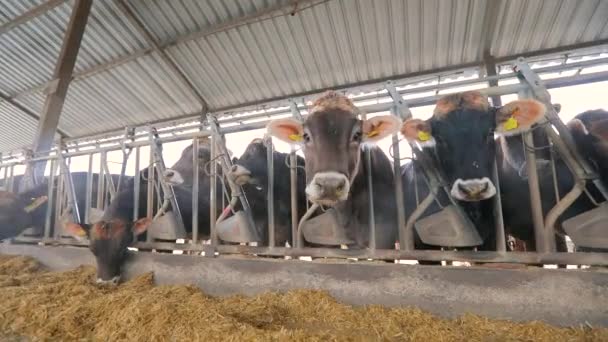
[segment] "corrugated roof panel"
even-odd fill
[[[22,1],[4,1],[0,2],[0,25],[5,24],[11,20],[23,14],[46,1],[44,0],[24,0]]]
[[[31,145],[35,136],[37,129],[37,121],[30,117],[25,115],[10,104],[4,101],[0,101],[0,115],[2,116],[2,120],[0,120],[0,147],[2,151],[6,151],[20,148]]]

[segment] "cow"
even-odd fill
[[[438,168],[447,183],[451,197],[459,204],[474,224],[484,243],[478,249],[485,250],[495,250],[496,239],[492,197],[496,195],[496,188],[492,180],[492,170],[496,152],[495,134],[502,135],[514,135],[527,131],[544,116],[546,110],[544,105],[534,100],[523,100],[515,101],[498,108],[491,108],[486,97],[475,90],[461,93],[447,95],[438,100],[432,118],[426,121],[418,119],[408,119],[402,126],[401,133],[410,143],[417,144],[431,155],[435,155]],[[406,189],[412,189],[414,176],[418,176],[418,188],[428,193],[428,188],[425,183],[421,183],[421,171],[411,165],[403,168],[402,175]],[[412,191],[405,191],[406,215],[410,214],[416,206],[411,204],[414,200]],[[424,214],[429,215],[441,209],[435,202]],[[445,205],[449,203],[447,197],[441,191],[439,201]]]
[[[13,237],[19,234],[26,229],[32,227],[37,231],[42,231],[45,226],[48,203],[48,177],[43,182],[28,190],[11,195],[7,192],[2,192],[2,200],[0,200],[0,232],[1,239]],[[86,203],[86,190],[87,172],[76,172],[71,174],[76,196],[76,205],[78,206],[80,217],[80,222],[84,221],[85,207]],[[96,206],[98,174],[92,174],[92,205]],[[112,175],[114,184],[118,184],[119,175]],[[53,206],[51,222],[55,221],[55,211]],[[56,190],[58,178],[55,178],[55,183],[54,187]],[[122,179],[126,182],[129,176]],[[53,201],[54,207],[58,201]]]
[[[586,158],[589,163],[596,166],[600,178],[605,186],[608,186],[608,111],[600,109],[588,111],[578,114],[575,118],[568,122],[568,126],[572,134],[576,145],[581,155]]]
[[[349,248],[369,247],[369,205],[366,169],[362,161],[364,155],[363,144],[372,144],[398,131],[401,121],[392,115],[378,116],[364,120],[358,119],[359,110],[347,96],[329,90],[314,101],[308,115],[303,123],[289,118],[273,120],[267,126],[268,134],[288,143],[301,146],[306,162],[306,185],[305,190],[308,200],[319,206],[326,207],[333,207],[346,222],[346,234],[354,243]],[[393,172],[391,163],[385,154],[378,148],[374,146],[370,148],[376,230],[375,240],[377,248],[394,248],[397,230]]]
[[[236,160],[227,178],[242,186],[251,208],[252,213],[256,228],[261,234],[264,245],[268,240],[267,234],[268,220],[268,208],[267,203],[268,181],[267,147],[265,141],[259,138],[251,141],[242,156]],[[292,243],[291,229],[292,219],[289,158],[289,154],[273,151],[274,179],[275,240],[275,245],[280,246],[287,242]],[[298,170],[305,167],[305,159],[297,155],[297,184],[298,206],[298,218],[302,217],[306,211],[305,178],[303,170]]]
[[[147,185],[145,181],[147,170],[142,170],[140,179],[132,179],[113,199],[100,221],[89,224],[68,223],[65,228],[73,235],[77,237],[89,237],[89,248],[96,258],[97,270],[97,284],[118,284],[121,274],[121,268],[128,256],[127,247],[135,242],[135,235],[141,240],[153,220],[146,218],[147,210]],[[198,228],[200,236],[204,239],[209,237],[209,177],[202,171],[199,175],[200,184],[198,214],[199,224]],[[192,188],[187,186],[172,186],[182,215],[186,233],[192,233]],[[170,169],[175,170],[180,170],[182,179],[187,179],[187,175],[193,173],[192,168],[188,169],[188,164],[192,166],[192,144],[183,151],[181,158]],[[139,191],[139,207],[135,211],[134,204],[134,192],[135,182],[140,182]],[[209,154],[199,153],[199,165],[204,165],[209,162]],[[218,187],[218,200],[221,201],[221,183]],[[137,217],[133,215],[137,210]]]

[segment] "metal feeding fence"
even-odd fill
[[[528,263],[535,264],[608,265],[607,254],[599,252],[571,253],[555,252],[555,226],[558,219],[584,191],[590,181],[606,200],[608,196],[606,185],[601,183],[594,167],[579,155],[570,132],[554,110],[548,89],[608,80],[608,71],[580,72],[589,68],[608,64],[608,58],[581,59],[573,62],[531,68],[527,61],[521,58],[508,66],[514,71],[497,73],[494,65],[487,72],[477,69],[473,70],[479,77],[427,85],[407,86],[416,80],[401,80],[389,81],[375,88],[366,87],[367,93],[352,98],[366,114],[388,111],[404,120],[413,117],[409,108],[434,104],[443,95],[458,87],[475,86],[496,105],[501,96],[511,94],[535,98],[547,106],[546,118],[537,127],[546,131],[551,143],[551,149],[563,159],[575,180],[575,186],[543,217],[532,133],[523,133],[526,146],[527,172],[537,252],[507,252],[500,196],[493,196],[497,251],[476,251],[474,242],[467,245],[444,236],[445,247],[462,246],[467,250],[419,250],[414,247],[414,231],[417,221],[444,188],[444,178],[434,165],[432,157],[415,145],[411,145],[414,161],[423,167],[425,179],[431,190],[428,196],[419,202],[415,211],[406,217],[401,174],[401,156],[397,134],[392,137],[392,156],[394,165],[396,202],[398,210],[399,243],[396,249],[377,249],[375,245],[376,229],[372,191],[373,183],[370,172],[366,183],[369,191],[370,227],[369,247],[365,249],[306,247],[298,214],[297,173],[304,171],[296,164],[296,151],[292,150],[289,160],[291,185],[292,239],[288,246],[275,246],[275,180],[271,139],[266,136],[268,174],[267,205],[268,224],[267,241],[261,241],[253,226],[251,209],[244,190],[225,177],[233,165],[224,141],[226,134],[264,128],[271,119],[291,116],[300,121],[307,115],[305,98],[288,100],[289,105],[239,114],[229,113],[208,114],[205,121],[191,119],[172,122],[171,126],[125,128],[124,134],[99,136],[65,141],[53,151],[34,155],[22,153],[4,154],[0,167],[6,188],[13,191],[15,182],[14,166],[41,161],[50,161],[50,174],[48,178],[48,201],[43,232],[28,231],[28,235],[15,238],[12,243],[38,243],[82,246],[87,244],[68,237],[62,232],[61,223],[69,213],[71,221],[93,223],[108,205],[125,181],[127,163],[134,150],[135,166],[133,206],[136,218],[141,201],[147,201],[147,217],[155,219],[145,241],[136,242],[133,247],[143,250],[203,252],[208,257],[226,254],[245,254],[276,257],[351,258],[364,259]],[[188,237],[184,228],[184,218],[173,188],[163,177],[166,168],[163,158],[162,143],[192,139],[193,182],[192,187],[192,235]],[[88,155],[89,165],[86,175],[86,194],[76,192],[70,166],[70,158]],[[205,168],[210,179],[209,196],[210,222],[199,222],[200,168]],[[456,201],[452,200],[438,215],[445,215],[449,207],[454,226],[447,233],[459,236],[468,234],[467,225],[457,222],[463,215]],[[123,151],[122,173],[117,176],[109,173],[107,154],[112,151]],[[211,163],[199,165],[199,137],[211,137]],[[606,230],[598,230],[592,220],[580,227],[580,234],[606,242]],[[242,211],[229,223],[223,215],[217,216],[218,206],[234,205],[239,200]],[[150,147],[150,164],[142,168],[140,164],[141,147]],[[230,189],[231,197],[221,196],[218,202],[217,182]],[[209,225],[210,241],[201,241],[199,231],[202,225]],[[93,173],[93,159],[97,154],[101,160],[98,174]],[[371,158],[367,149],[363,163],[370,170]],[[596,215],[606,215],[606,206],[598,204]],[[545,77],[551,74],[572,71],[570,76]],[[140,186],[147,186],[147,198],[140,198]],[[496,165],[493,180],[500,194]],[[79,213],[78,203],[84,197],[84,213]],[[96,199],[92,198],[96,178]],[[191,243],[175,243],[184,238]],[[436,95],[425,96],[432,90]],[[145,182],[140,182],[145,173]],[[228,224],[229,229],[221,231]]]

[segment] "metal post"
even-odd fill
[[[157,141],[158,137],[158,134],[152,126],[149,131],[150,146],[155,160],[154,166],[159,176],[159,181],[163,194],[164,200],[169,200],[171,205],[173,214],[174,214],[177,227],[182,231],[185,231],[183,220],[179,206],[172,187],[168,184],[167,184],[162,176],[166,171],[164,160],[162,154],[162,147],[161,143]]]
[[[153,220],[154,214],[154,195],[155,187],[154,189],[155,170],[154,166],[155,160],[155,155],[153,152],[152,147],[150,144],[149,158],[149,162],[147,178],[147,212],[146,217]],[[152,234],[147,234],[147,242],[152,242]]]
[[[401,233],[406,224],[406,220],[404,199],[403,186],[401,174],[399,139],[398,134],[393,134],[392,139],[394,178],[395,193],[396,199],[398,231],[400,249],[402,244],[405,246],[413,246],[413,241],[406,241],[409,239],[413,239],[413,234],[406,236]],[[391,114],[403,120],[413,117],[408,105],[397,91],[392,81],[387,81],[385,86],[395,105],[391,109]]]
[[[551,248],[548,244],[545,232],[544,222],[539,184],[539,180],[536,167],[536,158],[534,149],[533,132],[526,132],[523,137],[525,146],[526,164],[531,205],[532,216],[536,243],[536,251],[540,253],[545,253],[550,252]]]
[[[134,195],[133,218],[134,221],[139,219],[139,215],[140,193],[141,180],[140,161],[140,147],[136,147],[135,152],[135,175],[133,180],[134,182]]]
[[[198,239],[199,227],[198,217],[199,195],[199,156],[198,158],[199,150],[199,142],[198,138],[194,138],[192,142],[193,150],[192,148],[193,168],[193,175],[192,198],[192,239],[191,243],[193,244],[197,243]]]
[[[92,0],[76,0],[73,7],[61,49],[53,75],[53,80],[50,87],[46,88],[46,98],[39,123],[37,135],[34,144],[34,152],[37,154],[41,152],[46,152],[50,150],[59,121],[60,116],[69,85],[72,79],[72,75],[90,11]],[[29,164],[24,175],[22,183],[22,190],[26,190],[30,188],[43,178],[46,165],[46,161]]]
[[[210,160],[212,161],[210,164],[210,193],[209,191],[210,199],[210,235],[211,245],[214,249],[218,244],[219,240],[216,232],[217,210],[217,164],[216,160],[217,156],[217,149],[216,144],[217,140],[215,136],[213,136],[211,141],[210,150]],[[209,252],[214,254],[214,250]],[[210,255],[211,258],[215,255]]]
[[[103,165],[106,159],[106,152],[102,151],[100,154],[100,161],[98,178],[97,191],[97,209],[101,210],[105,210],[105,182],[104,169]]]
[[[223,174],[225,175],[229,173],[231,168],[232,162],[227,151],[223,137],[219,129],[219,125],[216,117],[208,116],[209,120],[209,124],[215,140],[216,140],[215,145],[217,149],[219,149]],[[231,181],[229,181],[230,186],[233,191],[233,196],[236,195],[241,203],[243,210],[247,217],[251,227],[257,231],[248,201],[241,186],[238,185]]]
[[[92,206],[92,198],[93,176],[92,172],[93,166],[93,154],[89,154],[88,163],[88,168],[86,182],[85,208],[85,212],[84,221],[89,224],[93,222],[91,222],[90,213],[90,209]]]
[[[496,194],[493,198],[493,214],[495,221],[496,243],[496,250],[499,252],[506,252],[506,247],[503,212],[502,209],[501,193],[500,188],[500,182],[498,174],[497,163],[495,159],[492,168],[492,180],[495,186],[496,190]]]
[[[7,191],[12,192],[14,192],[14,169],[15,165],[11,165],[10,168],[10,173],[8,182]],[[22,191],[25,189],[21,189]]]
[[[57,159],[51,159],[49,179],[48,178],[48,183],[47,196],[48,194],[47,205],[45,215],[44,238],[49,239],[51,238],[52,220],[53,210],[54,204],[56,201],[56,197],[60,195],[56,192],[54,192],[54,187],[55,177],[57,170]]]
[[[67,203],[68,207],[71,212],[73,221],[76,223],[81,223],[79,209],[77,205],[76,199],[76,195],[70,171],[67,165],[65,159],[61,156],[61,151],[58,147],[57,152],[59,164],[64,181],[64,186],[66,190],[67,198]]]
[[[130,139],[132,143],[134,140],[134,135],[135,131],[134,128],[127,127],[125,130],[125,136],[123,140],[122,145],[123,161],[121,167],[121,171],[118,179],[118,183],[116,187],[116,193],[120,192],[121,185],[125,176],[127,164],[131,153],[132,149],[131,147],[127,147],[127,140]]]
[[[497,76],[497,70],[495,60],[493,56],[492,56],[486,51],[484,54],[484,62],[487,76],[493,77]],[[502,103],[501,96],[497,95],[493,95],[495,96],[491,96],[492,104],[495,107],[501,107]],[[498,87],[498,79],[492,78],[488,82],[489,87]]]
[[[364,167],[366,172],[366,176],[368,192],[368,204],[369,216],[368,221],[370,231],[369,240],[369,249],[374,250],[376,249],[376,229],[374,204],[373,183],[372,177],[371,156],[371,147],[365,145],[364,150]]]
[[[297,157],[295,147],[292,146],[289,158],[290,162],[290,196],[292,232],[292,239],[291,243],[292,249],[296,247],[298,233],[299,217],[297,180]]]
[[[271,136],[267,135],[265,138],[265,142],[267,151],[267,165],[268,173],[267,177],[268,185],[267,191],[268,215],[268,247],[275,247],[275,212],[274,189],[274,151],[273,144]]]
[[[299,212],[298,204],[297,173],[297,158],[295,146],[292,146],[289,158],[290,164],[290,192],[291,210],[292,236],[291,247],[296,249],[298,240]],[[301,122],[304,120],[298,108],[297,103],[291,99],[289,100],[291,113],[293,118]]]

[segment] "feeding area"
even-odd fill
[[[441,1],[239,0],[222,2],[111,0],[21,0],[0,3],[0,294],[4,303],[0,326],[6,339],[90,340],[605,340],[608,320],[608,118],[605,90],[608,86],[608,1]]]

